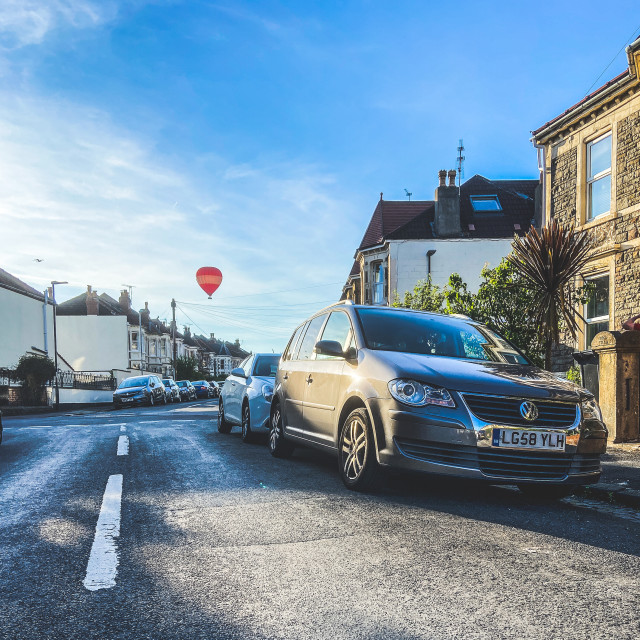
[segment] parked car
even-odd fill
[[[180,402],[182,399],[180,394],[180,390],[178,386],[172,378],[162,379],[163,384],[164,384],[167,396],[167,400],[171,402]]]
[[[270,425],[270,407],[273,396],[275,376],[278,368],[278,364],[281,354],[254,354],[245,359],[239,368],[234,368],[221,387],[218,412],[218,431],[222,433],[229,433],[234,425],[240,425],[242,429],[242,440],[248,443],[254,432],[267,430]]]
[[[180,390],[181,400],[192,400],[196,398],[196,393],[195,389],[190,381],[186,380],[182,380],[176,382],[176,383]]]
[[[3,431],[2,422],[2,413],[0,410],[0,445],[2,442],[2,435]]]
[[[213,393],[212,397],[217,398],[220,396],[220,385],[215,381],[209,381],[209,385],[211,386]]]
[[[164,385],[158,376],[152,375],[147,375],[143,376],[135,376],[123,380],[113,394],[113,401],[116,408],[120,408],[126,404],[148,404],[152,406],[157,403],[167,404],[167,399]]]
[[[193,381],[192,384],[195,389],[197,398],[212,398],[214,393],[212,388],[206,380]]]
[[[363,490],[374,485],[382,466],[517,485],[524,493],[537,497],[559,497],[570,492],[572,486],[597,482],[600,475],[600,455],[606,451],[607,431],[592,393],[537,367],[507,341],[482,324],[463,318],[410,310],[339,303],[316,314],[296,329],[279,364],[271,410],[270,449],[274,456],[289,456],[297,444],[333,452],[338,457],[340,477],[349,489]]]

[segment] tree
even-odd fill
[[[537,329],[528,312],[533,303],[534,293],[521,275],[507,259],[503,259],[498,266],[493,269],[486,267],[481,271],[482,281],[475,297],[472,315],[474,319],[484,323],[509,341],[532,360],[538,367],[544,364],[543,346],[539,339]]]
[[[419,310],[437,312],[441,312],[444,299],[444,295],[438,286],[433,284],[430,276],[425,280],[421,280],[415,285],[413,293],[406,291],[401,302],[397,294],[392,306],[396,307],[401,307]]]
[[[559,343],[561,326],[567,330],[574,341],[579,329],[576,317],[582,317],[576,308],[578,304],[584,302],[586,292],[571,287],[574,280],[591,256],[592,246],[589,236],[584,232],[575,233],[573,225],[565,226],[554,219],[539,232],[533,226],[524,237],[514,237],[513,252],[507,258],[522,276],[533,293],[533,304],[528,311],[534,324],[538,330],[538,336],[544,345],[545,361],[545,368],[550,369],[552,345]]]
[[[196,380],[200,375],[199,364],[196,358],[192,356],[184,356],[182,357],[178,357],[176,361],[176,379],[181,380]]]
[[[42,392],[46,383],[54,378],[56,371],[54,362],[47,357],[26,354],[21,357],[15,370],[15,377],[21,381],[23,390],[23,404],[41,404]]]

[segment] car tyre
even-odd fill
[[[517,485],[519,489],[528,499],[541,502],[559,500],[573,494],[575,489],[572,485],[552,484],[527,484],[523,483]]]
[[[155,402],[155,400],[153,394],[150,394],[149,399],[149,406],[154,406]]]
[[[167,399],[166,394],[163,394],[163,404],[166,405],[167,405]]]
[[[294,447],[290,442],[286,440],[284,435],[280,405],[276,404],[273,408],[271,414],[271,425],[269,435],[269,448],[271,455],[277,458],[287,458],[293,455]]]
[[[244,443],[248,443],[252,441],[253,434],[252,433],[250,423],[250,411],[248,403],[244,402],[242,410],[242,440]]]
[[[219,406],[218,414],[217,427],[219,433],[227,434],[231,432],[232,426],[229,422],[227,422],[224,416],[224,409],[222,401]]]
[[[339,449],[339,471],[342,481],[348,489],[356,491],[367,491],[376,487],[380,477],[380,468],[377,461],[373,433],[367,411],[363,408],[358,408],[351,412],[344,421],[340,432]]]

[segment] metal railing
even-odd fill
[[[115,390],[117,386],[116,378],[112,375],[108,374],[97,374],[86,372],[64,371],[58,371],[57,376],[57,380],[59,388],[87,389],[94,390]]]

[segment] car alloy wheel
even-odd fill
[[[342,426],[339,447],[339,469],[342,480],[346,487],[353,490],[361,491],[373,488],[379,476],[379,468],[376,458],[374,441],[368,415],[364,407],[353,411],[348,415]]]
[[[155,400],[153,394],[150,394],[149,399],[149,406],[154,406],[155,402]]]
[[[224,409],[222,401],[219,406],[218,415],[218,420],[217,427],[219,433],[227,434],[231,432],[232,425],[226,421],[224,414]]]
[[[250,424],[250,410],[248,404],[244,403],[242,411],[242,440],[246,443],[251,441],[252,435]]]
[[[269,437],[269,448],[272,456],[282,458],[290,457],[292,455],[294,448],[292,444],[285,440],[282,423],[282,416],[279,403],[272,409],[271,421],[271,425]]]

